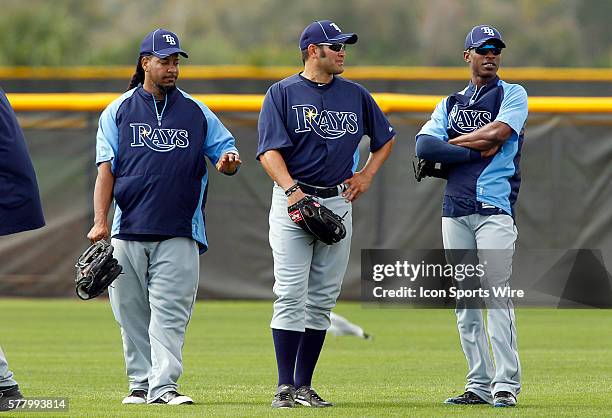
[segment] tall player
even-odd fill
[[[0,236],[41,228],[45,223],[35,174],[22,131],[15,114],[4,92],[0,89]],[[9,401],[21,399],[22,395],[12,373],[9,369],[3,352],[0,347],[0,411],[11,409],[12,405]]]
[[[445,164],[448,175],[443,204],[442,223],[444,249],[504,250],[500,269],[487,268],[488,280],[504,284],[509,284],[512,267],[512,256],[517,236],[514,207],[519,190],[520,178],[519,164],[525,123],[528,114],[526,90],[519,85],[506,83],[498,78],[497,73],[505,44],[498,30],[488,25],[475,26],[467,35],[463,55],[471,70],[471,81],[466,88],[442,100],[436,107],[429,121],[425,124],[416,137],[416,153],[420,158]],[[444,403],[461,405],[493,403],[497,407],[513,407],[521,388],[520,381],[521,371],[517,347],[517,337],[512,299],[504,301],[504,308],[488,309],[488,333],[495,362],[491,358],[484,318],[480,309],[457,308],[456,313],[462,347],[468,363],[467,385],[462,395],[447,399]]]
[[[130,392],[123,400],[124,404],[160,403],[173,405],[194,403],[191,398],[178,392],[178,380],[183,371],[182,352],[186,329],[191,316],[199,280],[199,254],[208,248],[205,230],[204,211],[208,187],[207,157],[220,173],[235,175],[241,163],[232,135],[205,105],[176,87],[179,71],[179,56],[187,57],[187,53],[181,49],[177,35],[164,29],[156,29],[147,35],[142,42],[136,70],[127,92],[110,104],[101,115],[97,137],[97,155],[98,173],[94,194],[95,223],[87,237],[93,242],[112,236],[115,257],[123,267],[123,274],[109,290],[112,309],[121,331]],[[107,217],[112,200],[116,203],[112,230],[108,224]]]
[[[374,176],[390,153],[393,145],[395,132],[369,93],[362,86],[337,76],[343,72],[347,45],[357,42],[357,34],[342,32],[336,24],[328,20],[314,22],[305,28],[299,42],[305,70],[272,85],[265,97],[258,124],[259,136],[257,155],[267,173],[275,181],[269,218],[269,239],[273,254],[276,298],[271,325],[278,367],[278,386],[271,407],[292,408],[296,403],[316,407],[332,406],[317,394],[311,385],[312,376],[330,323],[330,313],[336,302],[348,262],[352,227],[351,203],[368,190]],[[345,215],[346,238],[332,245],[316,241],[289,218],[287,207],[310,194],[341,217]],[[370,155],[364,167],[358,172],[358,145],[364,135],[370,136]]]

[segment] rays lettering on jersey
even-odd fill
[[[300,133],[313,131],[324,139],[334,140],[340,138],[346,133],[355,134],[358,130],[358,124],[357,115],[353,112],[346,112],[326,110],[319,111],[314,105],[306,104],[301,105],[295,105],[291,107],[296,111],[297,124],[297,128],[294,133]]]
[[[483,110],[459,109],[458,105],[454,105],[449,115],[448,122],[448,127],[461,134],[467,134],[491,122],[492,115],[491,112]]]
[[[181,129],[168,129],[158,128],[152,129],[150,125],[145,123],[129,123],[132,130],[132,138],[131,147],[141,147],[146,146],[152,150],[158,152],[169,152],[176,148],[185,148],[189,146],[188,131]]]

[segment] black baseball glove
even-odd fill
[[[317,239],[328,245],[336,243],[343,239],[346,235],[346,230],[343,224],[343,219],[332,211],[315,200],[310,196],[306,196],[288,208],[288,212],[291,220],[297,224],[304,230],[311,234]]]
[[[109,243],[104,240],[100,240],[88,248],[79,258],[76,264],[76,292],[79,298],[86,300],[94,298],[102,294],[122,272],[122,267],[113,256],[113,248]]]
[[[436,168],[436,162],[425,160],[421,158],[415,157],[417,164],[413,161],[413,167],[415,178],[419,183],[424,177],[433,177],[445,179],[448,178],[448,173],[444,166],[441,164],[439,168]]]

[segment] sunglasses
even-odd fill
[[[501,48],[488,45],[483,47],[473,48],[476,53],[484,56],[491,52],[496,56],[501,54],[502,50],[502,48]]]
[[[330,50],[334,51],[335,52],[339,52],[346,49],[346,45],[343,43],[320,43],[315,45],[320,46],[328,46]]]

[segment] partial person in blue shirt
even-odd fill
[[[463,56],[471,71],[471,80],[466,88],[442,100],[436,107],[429,120],[416,136],[416,155],[428,161],[442,163],[447,177],[442,210],[442,228],[444,249],[503,250],[501,260],[496,260],[496,269],[489,265],[485,272],[489,284],[508,285],[512,269],[512,259],[517,233],[515,222],[515,205],[521,180],[519,164],[523,142],[524,128],[528,113],[527,94],[523,86],[503,82],[497,75],[503,50],[506,46],[498,30],[488,25],[473,27],[466,37]],[[515,406],[520,387],[520,364],[518,354],[514,311],[512,301],[509,297],[503,304],[504,308],[488,309],[488,333],[491,343],[490,350],[482,312],[478,309],[457,308],[457,320],[461,342],[468,364],[467,384],[462,395],[447,399],[445,403],[465,405],[491,402],[496,407]],[[493,352],[495,364],[489,355]]]
[[[296,403],[316,407],[328,407],[332,404],[324,400],[312,389],[311,381],[330,321],[330,314],[339,294],[349,257],[352,228],[352,203],[369,189],[372,179],[390,153],[394,142],[395,131],[367,90],[358,84],[338,76],[343,72],[347,46],[357,41],[357,34],[342,32],[335,22],[324,20],[313,22],[303,31],[299,43],[305,70],[271,86],[265,97],[258,123],[259,138],[257,157],[274,183],[269,221],[270,225],[269,238],[274,260],[274,292],[276,296],[271,326],[278,367],[278,383],[272,407],[278,408],[293,407]],[[312,196],[344,219],[346,238],[330,246],[316,240],[289,218],[288,208],[307,195]],[[364,135],[370,138],[370,155],[362,169],[358,171],[359,153],[358,146]]]
[[[189,57],[180,47],[177,35],[165,29],[156,29],[147,35],[142,43],[135,73],[126,92],[107,107],[101,114],[97,136],[96,159],[98,173],[94,193],[94,225],[87,237],[93,242],[111,237],[115,256],[123,268],[123,273],[109,290],[112,310],[121,328],[130,394],[123,399],[124,404],[158,403],[167,404],[193,403],[192,399],[177,392],[178,380],[182,372],[182,350],[186,328],[191,315],[199,281],[199,254],[207,250],[204,210],[208,187],[207,157],[221,174],[232,175],[238,171],[241,161],[232,135],[206,106],[175,86],[179,73],[179,56]],[[107,219],[111,202],[114,202],[114,219],[110,229]]]
[[[0,89],[0,236],[41,228],[45,224],[36,176],[21,127],[18,122],[16,115],[4,92]]]
[[[30,157],[24,135],[13,109],[4,92],[0,88],[0,237],[20,232],[42,228],[45,224],[35,171]],[[3,352],[0,347],[0,412],[16,408],[16,401],[23,398],[17,382],[14,378]]]

